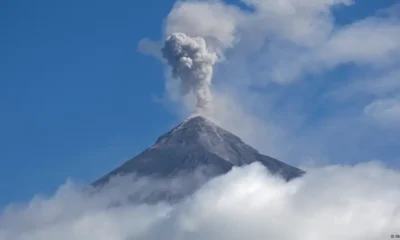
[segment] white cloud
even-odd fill
[[[322,49],[318,58],[334,66],[340,64],[348,63],[365,64],[375,66],[386,66],[398,61],[400,54],[400,44],[398,40],[400,37],[400,25],[398,20],[393,20],[389,17],[380,18],[376,17],[372,17],[335,30],[334,32]]]
[[[400,92],[400,71],[397,69],[390,70],[377,73],[373,74],[361,74],[364,76],[358,76],[351,79],[348,83],[341,87],[336,89],[331,90],[326,96],[337,101],[348,101],[352,98],[358,98],[364,96],[371,96],[381,98],[385,98],[389,96]]]
[[[399,19],[395,13],[396,5],[384,11],[378,16],[372,16],[344,26],[335,26],[335,20],[332,14],[333,8],[344,7],[353,3],[352,1],[343,0],[337,1],[331,0],[317,1],[313,0],[301,1],[294,0],[274,1],[243,0],[242,2],[250,7],[253,11],[247,11],[221,1],[194,1],[178,2],[167,17],[165,25],[165,34],[169,36],[172,32],[181,31],[193,36],[199,36],[208,38],[209,45],[222,51],[227,47],[235,47],[229,50],[229,62],[236,58],[243,58],[246,65],[241,66],[252,72],[263,72],[263,80],[257,79],[251,80],[258,83],[272,81],[280,83],[287,83],[301,79],[306,75],[332,69],[342,64],[352,63],[361,66],[368,65],[376,67],[386,66],[398,61],[400,54],[400,45],[397,40],[400,36]],[[217,39],[219,44],[209,39]],[[287,71],[287,66],[291,66],[291,71]]]
[[[263,39],[268,41],[268,37],[289,42],[296,45],[310,47],[325,38],[329,34],[333,27],[333,19],[330,10],[332,6],[349,5],[353,1],[341,0],[336,1],[328,0],[319,1],[309,0],[304,1],[290,0],[276,1],[268,0],[264,1],[254,0],[243,0],[243,2],[255,8],[255,12],[252,18],[247,19],[246,26],[251,31],[257,30],[264,34]]]
[[[371,80],[366,82],[366,90],[367,92],[377,96],[384,96],[387,94],[397,93],[400,92],[400,70],[395,69],[397,70],[391,71],[390,71],[383,76],[383,77],[376,79],[375,80],[375,81]]]
[[[209,40],[209,44],[213,43],[214,47],[220,47],[225,48],[233,45],[235,38],[236,28],[238,23],[241,19],[243,14],[237,7],[230,5],[226,5],[219,1],[190,1],[186,2],[177,2],[167,18],[165,25],[165,30],[166,36],[176,32],[182,32],[190,36],[207,38]]]
[[[372,102],[364,108],[364,114],[368,117],[380,124],[384,126],[395,127],[400,127],[400,98],[396,97],[397,98],[378,99]]]
[[[96,195],[87,195],[74,185],[66,184],[53,197],[33,200],[29,204],[6,210],[0,217],[0,240],[71,240],[104,239],[111,240],[201,239],[217,240],[232,239],[297,239],[301,240],[338,239],[369,239],[374,240],[390,238],[391,234],[397,233],[400,228],[400,204],[398,200],[400,196],[400,173],[385,168],[376,163],[367,163],[352,167],[348,166],[333,166],[311,169],[304,177],[288,183],[266,173],[260,165],[254,164],[244,168],[236,169],[225,175],[208,182],[192,197],[183,202],[171,205],[165,204],[151,205],[123,204],[116,207],[108,207],[117,199],[126,199],[126,184],[115,185],[110,189]]]
[[[161,49],[162,47],[160,43],[158,43],[146,38],[140,40],[138,44],[137,49],[140,53],[152,56],[160,60],[161,61],[163,61],[163,58],[161,53]]]

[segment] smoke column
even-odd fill
[[[213,66],[217,60],[217,54],[208,51],[204,38],[198,37],[192,38],[183,33],[174,33],[167,38],[162,49],[163,56],[172,68],[172,73],[174,78],[179,78],[181,81],[181,94],[186,95],[191,92],[197,97],[197,108],[204,109],[211,103],[212,99],[210,88],[213,71]]]

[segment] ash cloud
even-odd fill
[[[205,109],[211,104],[212,98],[210,87],[213,73],[213,65],[217,62],[217,57],[216,53],[210,52],[207,48],[206,41],[200,37],[190,37],[183,33],[174,33],[166,39],[164,46],[162,49],[162,54],[172,68],[172,74],[174,78],[180,78],[180,87],[182,96],[192,93],[196,96],[197,102],[197,107],[200,109]]]

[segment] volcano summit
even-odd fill
[[[195,116],[186,120],[158,139],[155,144],[141,153],[93,183],[94,187],[106,184],[112,177],[116,176],[132,174],[142,177],[153,177],[159,179],[166,179],[175,177],[183,173],[189,176],[200,169],[202,170],[202,174],[210,178],[227,173],[234,167],[238,167],[257,162],[266,167],[271,174],[279,175],[287,181],[302,175],[304,171],[284,163],[271,157],[260,154],[259,152],[245,143],[238,137],[216,125],[210,120],[200,116]],[[191,186],[191,190],[197,187]]]

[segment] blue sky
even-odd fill
[[[9,202],[30,199],[35,193],[49,194],[68,178],[86,182],[92,181],[153,143],[158,137],[181,119],[154,99],[164,93],[164,67],[158,60],[137,52],[137,44],[144,36],[157,41],[163,37],[162,24],[175,2],[170,0],[124,1],[34,1],[5,0],[0,3],[0,28],[2,32],[0,40],[0,162],[0,193],[0,207]],[[386,0],[382,1],[363,1],[347,8],[334,9],[338,25],[351,23],[392,5],[395,1]],[[390,164],[399,154],[396,140],[380,147],[384,150],[377,151],[374,158],[384,157]],[[307,123],[311,126],[321,118],[333,113],[325,104],[320,109],[310,104],[306,108],[315,113]],[[345,74],[343,68],[336,68],[317,78],[333,79]],[[398,130],[394,129],[389,137],[397,137]],[[384,130],[377,130],[382,136],[388,133]],[[321,84],[320,88],[328,88],[329,84]],[[259,93],[263,94],[264,89],[258,86]]]
[[[1,111],[0,128],[0,158],[3,165],[0,169],[0,188],[3,193],[0,199],[0,205],[10,201],[30,198],[35,193],[52,191],[69,177],[86,181],[91,181],[152,143],[158,135],[168,129],[175,120],[165,109],[152,100],[152,94],[160,94],[163,90],[163,77],[162,66],[157,62],[136,52],[137,42],[144,36],[160,37],[161,33],[160,24],[172,6],[172,1],[142,1],[139,6],[136,1],[122,1],[111,3],[107,1],[2,1],[0,9],[0,21],[2,32],[0,40],[0,80],[0,107]]]

